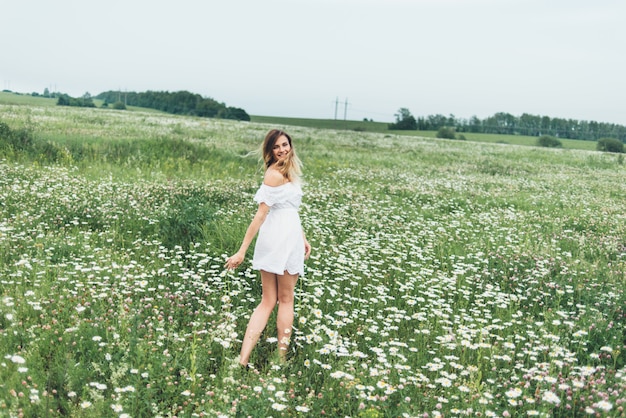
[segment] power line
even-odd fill
[[[344,121],[347,120],[347,112],[348,104],[348,99],[346,98],[344,102],[339,102],[338,96],[335,101],[335,110],[334,119],[337,120],[338,105],[341,103],[342,104],[344,104]]]

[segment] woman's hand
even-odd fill
[[[238,252],[237,252],[226,260],[226,262],[224,266],[225,267],[229,270],[236,269],[242,263],[244,259],[244,255]]]
[[[312,249],[310,243],[304,238],[305,255],[305,259],[306,261],[309,257]]]

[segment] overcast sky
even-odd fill
[[[369,119],[392,122],[399,108],[408,108],[415,117],[436,114],[483,118],[502,111],[515,115],[528,114],[626,124],[626,0],[176,0],[0,0],[0,80],[3,88],[22,93],[42,92],[46,88],[76,96],[105,91],[188,90],[258,115],[323,118]]]

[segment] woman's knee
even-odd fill
[[[293,291],[285,291],[283,292],[279,292],[278,297],[278,303],[281,304],[289,304],[294,302],[294,295]]]
[[[261,309],[265,311],[272,311],[276,305],[278,301],[276,298],[264,297],[263,297],[258,306],[257,309]]]

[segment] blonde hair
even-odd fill
[[[300,180],[302,164],[296,153],[292,139],[289,134],[281,130],[271,129],[267,134],[264,140],[262,148],[262,154],[265,171],[271,166],[275,164],[275,168],[289,181],[294,182],[299,182]],[[281,136],[285,136],[287,138],[290,145],[290,151],[286,158],[279,161],[275,159],[273,152],[273,148],[276,142]]]

